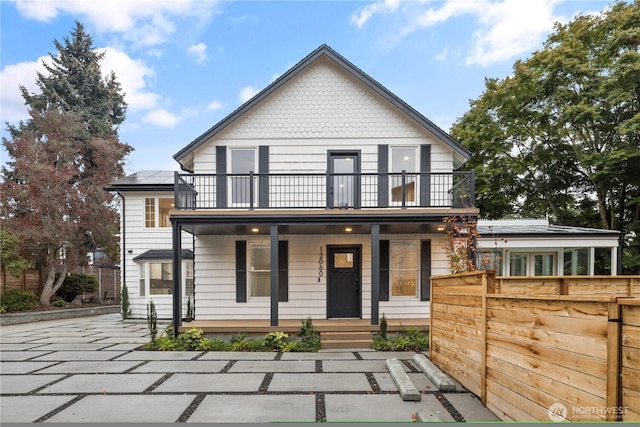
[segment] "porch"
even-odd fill
[[[313,319],[313,326],[320,333],[322,349],[337,348],[362,348],[371,347],[372,341],[372,333],[381,331],[379,325],[372,325],[370,319]],[[196,327],[202,329],[206,335],[231,335],[242,333],[260,335],[277,331],[295,335],[301,327],[302,320],[286,319],[279,320],[278,326],[272,326],[269,319],[240,319],[236,320],[196,320],[184,323],[178,328],[178,332],[183,332],[190,328]],[[387,319],[387,333],[392,334],[411,328],[415,328],[422,332],[429,332],[429,318],[408,318],[406,319]]]

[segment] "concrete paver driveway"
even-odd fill
[[[341,422],[411,422],[413,415],[422,409],[432,410],[442,421],[494,421],[499,420],[471,394],[460,386],[454,392],[439,392],[411,360],[413,352],[377,353],[367,349],[310,353],[152,352],[135,350],[149,339],[145,321],[121,321],[119,314],[3,326],[0,330],[0,394],[2,423],[60,422],[91,423],[146,422],[163,423],[186,422],[311,422],[318,421]],[[421,393],[422,401],[405,402],[401,399],[393,381],[383,364],[389,356],[402,360],[411,379]]]

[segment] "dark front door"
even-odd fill
[[[327,281],[327,318],[361,318],[361,286],[360,247],[356,246],[327,246],[327,255],[328,272]]]

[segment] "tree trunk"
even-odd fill
[[[52,251],[52,254],[49,258],[49,263],[47,275],[40,298],[40,305],[45,306],[49,306],[51,298],[57,291],[61,286],[64,281],[66,275],[68,271],[68,264],[65,262],[63,265],[63,269],[57,281],[55,279],[56,274],[55,269],[55,251]]]

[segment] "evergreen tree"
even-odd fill
[[[116,234],[119,226],[118,217],[113,201],[113,196],[104,190],[109,183],[123,175],[124,158],[133,149],[118,140],[117,129],[125,117],[126,106],[118,83],[113,73],[103,80],[99,65],[104,55],[95,52],[91,38],[77,21],[71,39],[65,38],[64,43],[54,42],[59,55],[50,55],[52,63],[46,66],[49,74],[38,74],[37,83],[42,93],[30,94],[22,87],[22,93],[29,110],[30,120],[17,126],[7,125],[11,138],[2,140],[11,160],[2,170],[3,181],[0,185],[0,204],[3,221],[2,227],[16,236],[23,247],[23,252],[37,266],[44,268],[46,278],[40,300],[41,304],[48,305],[51,297],[60,286],[69,267],[86,263],[86,253],[98,247],[107,248],[117,245]],[[56,281],[56,269],[62,267],[62,273]]]

